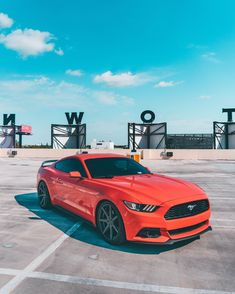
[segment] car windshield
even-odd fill
[[[90,173],[93,178],[111,178],[115,176],[136,175],[146,174],[150,174],[150,172],[144,167],[132,159],[119,157],[115,157],[111,158],[97,158],[89,159],[85,160],[86,165]]]

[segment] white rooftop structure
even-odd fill
[[[93,139],[91,143],[91,149],[114,149],[114,142],[110,141],[98,141],[95,139]]]

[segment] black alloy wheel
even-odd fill
[[[38,196],[39,204],[43,209],[47,209],[51,208],[52,204],[51,203],[50,195],[46,184],[44,183],[46,182],[41,181],[38,186]]]
[[[126,238],[125,235],[125,231],[121,215],[115,205],[108,201],[105,201],[101,203],[102,204],[98,207],[97,216],[97,226],[104,239],[109,243],[115,245],[119,245],[125,242]]]

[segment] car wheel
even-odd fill
[[[122,218],[118,210],[115,205],[108,201],[104,201],[106,202],[102,202],[97,211],[97,226],[104,239],[109,243],[115,245],[119,245],[125,242],[126,239],[124,226]]]
[[[51,208],[52,204],[51,203],[50,195],[46,184],[44,183],[46,182],[41,181],[38,186],[38,196],[39,204],[43,209],[47,209]]]

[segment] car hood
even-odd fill
[[[97,179],[98,182],[107,186],[118,189],[130,195],[140,202],[153,201],[150,203],[157,204],[161,204],[161,203],[173,200],[190,196],[202,195],[205,194],[202,189],[195,185],[187,181],[175,178],[154,174],[147,174],[149,175],[144,175],[122,176],[114,177],[110,179]]]

